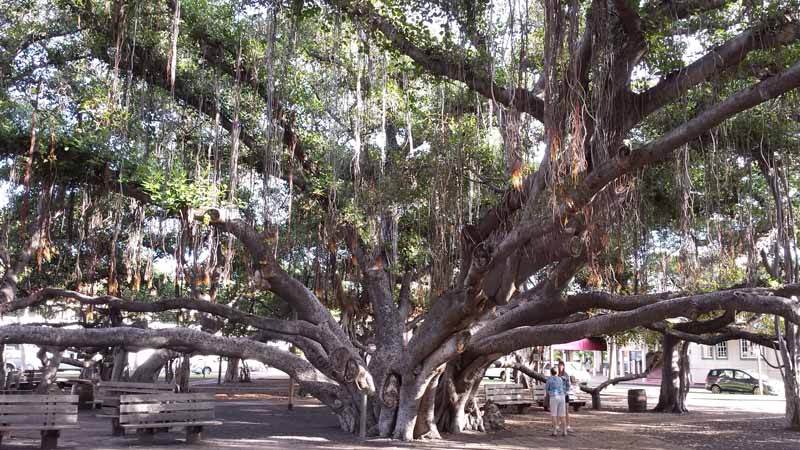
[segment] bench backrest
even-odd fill
[[[120,397],[119,416],[120,424],[180,423],[187,423],[214,420],[214,393],[192,393],[188,394],[174,393],[167,394],[124,395]]]
[[[476,398],[480,404],[490,400],[499,404],[512,401],[516,402],[523,401],[532,401],[533,398],[529,389],[519,384],[507,383],[493,383],[481,385],[476,393]]]
[[[538,384],[534,387],[533,394],[534,400],[539,401],[543,401],[546,395],[545,386],[544,384]]]
[[[103,395],[119,397],[120,395],[135,394],[145,394],[170,393],[175,391],[177,385],[170,383],[144,383],[130,382],[108,381],[100,381],[97,385],[97,390],[99,395]]]
[[[22,428],[51,429],[57,429],[61,427],[75,426],[77,422],[78,404],[78,396],[72,395],[0,395],[0,430],[10,430]]]
[[[105,414],[116,415],[120,396],[124,395],[143,394],[164,394],[173,393],[176,388],[175,384],[167,383],[143,383],[129,382],[107,381],[102,381],[97,384],[95,395],[95,400],[102,402],[102,409]]]

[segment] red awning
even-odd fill
[[[558,350],[573,350],[596,351],[605,351],[607,348],[605,340],[603,338],[595,337],[585,338],[577,341],[561,344],[553,345],[552,348]]]

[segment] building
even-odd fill
[[[778,367],[776,351],[769,349],[765,349],[746,340],[732,340],[712,346],[702,345],[694,343],[690,344],[689,352],[690,370],[694,383],[704,383],[706,376],[711,369],[730,368],[744,370],[754,376],[759,376],[759,366],[762,375],[779,382],[783,381],[779,370],[770,366]]]
[[[3,351],[3,360],[7,369],[24,370],[41,368],[41,362],[37,355],[40,347],[30,344],[5,344]],[[26,309],[6,314],[0,316],[0,325],[16,325],[44,323],[48,321],[55,322],[68,322],[76,320],[75,315],[72,311],[58,312],[52,318],[47,318],[35,312]]]

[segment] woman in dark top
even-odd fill
[[[565,394],[565,403],[566,415],[565,419],[566,425],[566,430],[570,432],[573,431],[570,425],[569,409],[570,395],[569,397],[570,385],[570,378],[565,369],[565,363],[561,359],[558,363],[558,376],[563,379]]]

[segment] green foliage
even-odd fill
[[[175,212],[188,208],[198,208],[206,206],[218,206],[224,198],[225,186],[213,184],[210,180],[207,172],[199,174],[192,179],[182,167],[175,165],[167,172],[155,162],[151,162],[142,166],[141,184],[154,203],[171,212]]]

